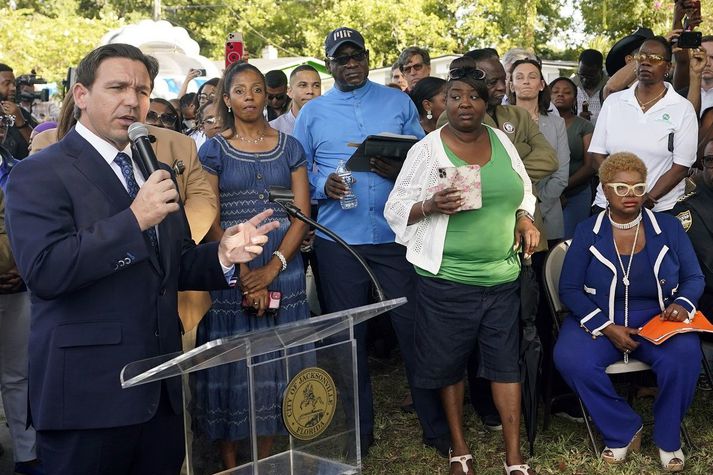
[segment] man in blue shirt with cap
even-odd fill
[[[358,199],[358,206],[344,211],[338,202],[347,189],[335,171],[340,160],[347,161],[355,149],[348,144],[363,142],[367,136],[385,132],[424,137],[416,109],[409,97],[400,91],[369,81],[369,54],[362,35],[352,28],[340,27],[329,33],[325,41],[326,65],[335,80],[335,88],[307,103],[299,113],[293,134],[303,145],[307,158],[312,197],[319,201],[318,222],[335,232],[358,251],[372,268],[383,287],[387,298],[407,297],[410,303],[391,311],[391,321],[398,339],[409,379],[413,365],[413,316],[415,312],[414,269],[406,260],[404,247],[395,243],[395,237],[383,215],[384,207],[399,170],[387,160],[372,159],[372,172],[353,172],[355,181],[352,188]],[[321,282],[320,291],[328,313],[370,303],[370,282],[366,273],[354,259],[327,236],[318,232],[314,247],[317,257]],[[412,388],[414,404],[424,431],[424,442],[447,456],[449,433],[436,391]],[[366,350],[366,324],[356,326],[360,421],[362,454],[366,453],[373,440],[373,405]]]

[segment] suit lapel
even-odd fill
[[[90,144],[73,129],[67,135],[62,142],[66,145],[68,154],[75,158],[74,166],[86,177],[89,182],[100,190],[114,206],[117,213],[129,207],[132,203],[132,199],[110,166],[91,144]],[[161,267],[157,257],[154,252],[150,252],[150,262],[158,273],[162,274]],[[151,246],[148,238],[144,236],[147,246]]]
[[[83,138],[75,131],[75,130],[71,130],[62,142],[66,145],[66,148],[69,155],[75,157],[74,166],[88,179],[86,180],[100,190],[107,198],[111,202],[116,206],[117,212],[130,206],[131,199],[128,193],[116,175],[100,154]]]

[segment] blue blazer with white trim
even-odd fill
[[[595,336],[599,335],[601,330],[613,322],[616,283],[621,277],[613,240],[612,227],[604,210],[598,214],[579,224],[564,261],[559,287],[561,300],[571,312],[571,316],[577,319],[582,328]],[[691,243],[679,221],[673,216],[663,213],[655,213],[645,208],[643,219],[646,241],[645,251],[648,256],[657,281],[658,299],[661,312],[673,301],[685,308],[691,316],[695,313],[697,303],[704,290],[704,278]]]

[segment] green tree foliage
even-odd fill
[[[493,46],[502,52],[514,46],[530,47],[549,55],[573,56],[579,48],[595,45],[604,50],[617,39],[631,32],[639,25],[651,26],[657,33],[665,33],[670,27],[673,1],[669,0],[320,0],[200,0],[162,0],[162,18],[185,28],[200,45],[203,55],[218,60],[223,57],[225,37],[231,31],[242,31],[248,52],[254,57],[268,44],[276,46],[282,56],[295,55],[322,57],[324,37],[328,31],[340,26],[349,26],[359,29],[365,36],[370,50],[372,67],[385,66],[394,62],[403,48],[413,45],[428,47],[434,56],[464,52],[477,47]],[[153,0],[15,0],[16,10],[2,8],[0,58],[22,74],[33,68],[50,80],[59,80],[65,76],[67,67],[74,65],[110,30],[152,16]],[[571,51],[560,53],[545,48],[550,39],[567,34],[572,26],[572,16],[561,13],[568,2],[581,10],[585,33],[590,35],[585,44],[574,44],[570,36]],[[713,1],[703,1],[704,19],[713,16]],[[702,31],[711,31],[712,23],[702,25]]]
[[[584,32],[596,35],[602,35],[612,40],[616,40],[633,32],[640,26],[648,26],[658,33],[665,33],[670,27],[672,17],[673,1],[669,0],[578,0],[584,21]]]
[[[13,68],[16,75],[29,73],[32,68],[40,75],[51,81],[59,81],[65,78],[68,66],[75,66],[84,55],[98,44],[102,36],[108,31],[121,25],[121,21],[115,15],[91,19],[76,15],[73,11],[68,12],[52,9],[47,10],[52,16],[39,13],[35,10],[24,8],[15,10],[5,9],[0,10],[0,60]]]

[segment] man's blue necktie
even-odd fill
[[[122,174],[126,181],[128,193],[132,199],[138,195],[139,188],[134,175],[131,159],[127,154],[121,152],[117,154],[114,160],[120,167]],[[152,227],[144,231],[149,238],[155,252],[158,254],[158,241],[156,231],[154,227]]]

